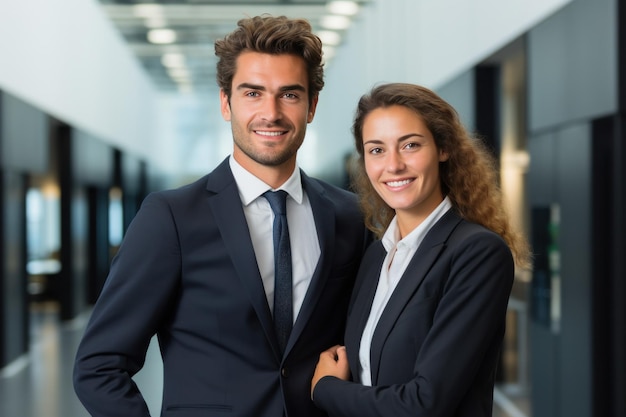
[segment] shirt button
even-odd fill
[[[287,378],[289,376],[289,372],[287,368],[283,368],[282,367],[281,372],[282,377]]]

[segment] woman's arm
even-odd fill
[[[345,346],[336,345],[320,354],[320,358],[316,367],[312,381],[311,388],[311,396],[313,396],[313,392],[320,379],[326,376],[330,376],[344,380],[348,380],[350,376],[349,366]]]

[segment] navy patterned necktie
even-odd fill
[[[281,350],[283,353],[292,327],[293,318],[292,295],[292,270],[291,253],[286,213],[286,199],[288,194],[283,189],[275,192],[269,191],[263,194],[268,201],[274,214],[273,231],[274,258],[275,274],[274,303],[273,312],[275,329]]]

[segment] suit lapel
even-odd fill
[[[346,344],[352,346],[360,347],[361,338],[368,319],[378,283],[380,273],[386,254],[384,247],[380,241],[376,241],[368,250],[364,257],[360,268],[359,279],[355,287],[355,292],[353,296],[353,303],[348,314],[345,337]],[[357,365],[359,362],[359,349],[348,349],[349,362],[352,373],[356,378],[360,371]]]
[[[246,288],[253,306],[268,338],[280,358],[280,352],[274,332],[273,323],[264,288],[256,260],[255,254],[237,186],[226,158],[209,176],[207,183],[207,190],[214,194],[209,199],[209,204],[214,216],[225,246],[244,288]]]
[[[370,354],[373,386],[377,383],[381,352],[388,337],[395,323],[409,301],[413,296],[427,274],[438,258],[449,236],[462,219],[451,210],[439,220],[427,234],[408,265],[384,310],[380,318],[373,335]]]
[[[302,184],[311,205],[321,251],[319,260],[316,267],[300,310],[291,333],[286,349],[286,353],[289,351],[302,332],[320,298],[324,285],[332,267],[332,255],[334,252],[335,211],[331,201],[326,197],[324,189],[318,184],[310,179],[305,173],[301,171]]]

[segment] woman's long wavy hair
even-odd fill
[[[418,85],[402,83],[392,83],[378,86],[360,98],[352,127],[358,158],[352,167],[352,186],[359,196],[367,227],[381,238],[396,212],[385,203],[375,190],[366,174],[364,158],[363,133],[364,121],[373,110],[397,105],[405,107],[415,112],[423,121],[433,136],[438,149],[447,153],[450,157],[445,161],[440,163],[440,182],[443,195],[447,195],[458,214],[469,221],[477,223],[495,232],[503,238],[511,250],[517,265],[526,269],[530,264],[530,253],[527,241],[523,235],[513,229],[506,211],[499,185],[497,165],[492,155],[480,139],[471,137],[463,126],[455,109],[431,90]]]

